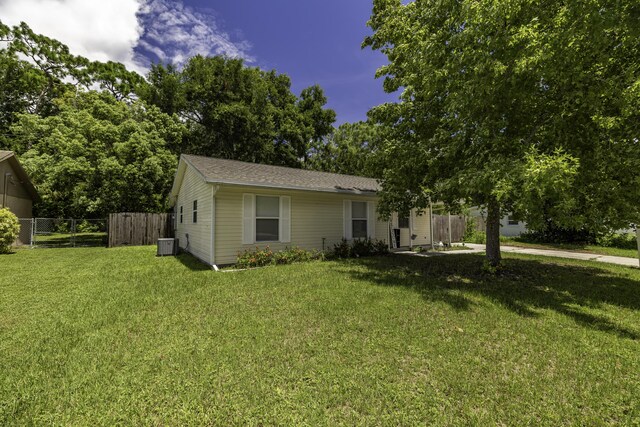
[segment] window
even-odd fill
[[[352,238],[367,238],[367,202],[352,202]]]
[[[519,221],[515,216],[511,215],[509,215],[508,218],[508,225],[519,225]]]
[[[409,217],[407,216],[400,216],[398,219],[398,227],[401,228],[408,229],[409,227]]]
[[[274,242],[279,241],[280,203],[280,198],[271,196],[255,196],[256,212],[255,216],[256,220],[256,242]]]
[[[180,206],[179,211],[180,209],[179,221],[182,225],[183,221],[183,206]]]
[[[192,221],[194,224],[197,223],[197,217],[198,203],[196,199],[193,203],[193,221]]]

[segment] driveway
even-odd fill
[[[621,265],[623,266],[638,267],[640,262],[637,258],[621,257],[569,251],[525,248],[519,247],[501,245],[501,251],[505,252],[544,256],[592,261]],[[479,253],[485,251],[485,245],[481,244],[475,244],[468,243],[464,244],[470,248],[468,251],[462,250],[438,252],[440,254],[447,255],[451,255],[469,253]],[[428,254],[423,255],[407,251],[402,253],[412,253],[416,255],[431,256]]]

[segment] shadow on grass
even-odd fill
[[[184,266],[189,269],[193,271],[210,271],[213,269],[204,263],[194,256],[187,252],[181,251],[175,258]]]
[[[613,322],[608,318],[587,311],[600,308],[606,304],[634,310],[640,309],[640,282],[605,269],[560,264],[552,262],[509,258],[504,260],[505,272],[497,277],[481,273],[482,256],[468,254],[461,254],[456,256],[424,257],[393,255],[387,257],[367,258],[354,261],[344,261],[340,268],[352,277],[364,280],[383,286],[399,286],[412,288],[426,299],[432,301],[443,301],[458,311],[470,310],[475,303],[467,295],[478,295],[491,299],[521,316],[538,317],[540,309],[552,310],[569,317],[583,326],[636,340],[640,339],[640,333]]]

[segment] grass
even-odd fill
[[[563,250],[604,255],[619,256],[623,257],[638,258],[639,254],[637,249],[624,249],[612,247],[606,247],[594,245],[566,243],[531,243],[522,241],[517,238],[501,238],[501,244],[508,246],[513,246],[527,248],[542,249]]]
[[[571,260],[506,255],[506,272],[498,277],[481,275],[482,256],[469,254],[431,258],[400,256],[292,265],[232,273],[213,273],[188,256],[156,258],[153,247],[131,248],[34,249],[0,257],[0,425],[241,425],[634,425],[640,418],[640,270]]]
[[[34,241],[36,246],[51,247],[57,247],[88,246],[106,246],[108,237],[106,232],[84,232],[82,233],[59,233],[37,234]]]

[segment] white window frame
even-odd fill
[[[193,201],[192,206],[193,208],[192,213],[192,222],[193,224],[197,224],[198,220],[198,201],[197,199]]]
[[[281,242],[281,225],[282,217],[281,200],[281,196],[265,195],[255,195],[254,204],[254,234],[253,239],[255,243],[277,243]],[[263,219],[271,220],[275,219],[278,220],[278,238],[275,240],[265,240],[257,241],[257,225],[258,221]],[[258,198],[262,198],[274,198],[278,200],[278,217],[261,217],[257,215],[258,205]]]
[[[365,201],[351,201],[351,235],[352,239],[367,239],[369,236],[369,204]],[[365,220],[365,237],[355,237],[353,234],[354,226],[353,228],[354,221],[362,221]],[[360,203],[364,204],[366,217],[354,217],[354,213],[353,204],[355,203]]]
[[[520,223],[520,221],[516,219],[514,215],[509,215],[507,218],[507,225],[513,226],[521,224]]]

